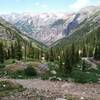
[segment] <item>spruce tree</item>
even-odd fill
[[[84,73],[87,67],[86,63],[83,59],[82,64],[82,70]]]
[[[24,44],[24,57],[26,62],[27,56],[27,51],[26,47],[27,47],[25,43]]]
[[[4,58],[7,60],[8,59],[7,50],[4,50]]]
[[[70,59],[73,65],[74,64],[76,63],[76,57],[75,52],[75,48],[74,44],[72,44],[70,52]]]
[[[36,48],[34,48],[34,59],[39,60],[40,58],[40,50],[39,50]]]
[[[53,49],[52,47],[50,50],[49,60],[51,61],[54,61]]]
[[[65,58],[64,63],[65,61],[64,70],[65,68],[65,73],[68,75],[70,75],[72,72],[74,68],[77,64],[78,62],[79,64],[80,59],[78,50],[75,50],[75,45],[73,43],[72,46],[68,49],[67,50],[65,56],[66,54]]]
[[[49,59],[49,52],[47,50],[45,53],[45,58],[47,62]]]
[[[79,63],[80,59],[79,50],[76,50],[75,55],[75,62],[76,64]]]
[[[100,60],[100,44],[98,44],[95,49],[94,58],[94,59],[99,60]]]
[[[43,48],[41,45],[40,56],[41,57],[45,56],[44,55]]]
[[[14,59],[15,59],[15,50],[14,45],[15,44],[11,43],[11,58]]]
[[[65,72],[65,70],[66,68],[67,70],[66,66],[64,66],[63,60],[62,57],[59,61],[59,73],[60,75],[64,75],[64,71],[65,73],[66,75],[67,71]],[[65,68],[65,69],[64,69],[64,68]]]
[[[89,48],[88,52],[88,56],[91,57],[93,57],[93,49]]]
[[[3,44],[4,43],[0,42],[0,63],[4,63],[4,49]]]
[[[64,71],[65,69],[65,75],[70,75],[72,72],[72,67],[73,67],[71,62],[71,58],[69,57],[71,57],[68,53],[65,58]]]
[[[23,56],[22,53],[22,47],[20,41],[17,40],[16,44],[15,42],[16,46],[15,44],[16,54],[16,58],[17,60],[21,60]]]
[[[34,47],[32,47],[31,50],[32,50],[31,52],[31,56],[34,60]]]
[[[87,53],[86,46],[84,46],[83,49],[82,53],[82,57],[87,57]]]
[[[9,48],[8,47],[7,54],[7,59],[10,59],[11,57],[11,52]]]
[[[65,54],[64,63],[64,69],[65,75],[70,75],[72,71],[72,67],[71,62],[72,61],[71,56],[71,50],[67,49]]]

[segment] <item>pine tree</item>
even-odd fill
[[[4,49],[3,44],[4,43],[0,42],[0,63],[4,63]]]
[[[98,47],[96,46],[94,55],[94,59],[98,59]]]
[[[14,45],[15,44],[11,43],[11,58],[14,59],[15,59],[16,54],[15,56],[15,50]]]
[[[86,46],[83,47],[82,57],[87,57],[87,53]]]
[[[80,60],[79,50],[76,50],[75,55],[75,59],[76,65]]]
[[[82,71],[84,72],[85,71],[87,66],[85,61],[83,59],[82,66]]]
[[[59,71],[60,75],[64,75],[64,71],[65,71],[66,68],[64,65],[63,63],[63,59],[59,59]],[[67,73],[66,71],[65,74]],[[64,70],[64,67],[65,67],[65,68]]]
[[[94,59],[99,60],[100,60],[100,44],[96,46],[95,50]]]
[[[18,41],[15,43],[16,54],[16,58],[17,60],[21,60],[23,56],[22,55],[22,47],[20,41],[16,40]]]
[[[51,47],[50,52],[49,59],[50,61],[54,61],[53,49]]]
[[[65,72],[65,75],[70,75],[72,72],[72,66],[73,68],[71,61],[70,55],[68,54],[67,53],[65,60],[64,68]]]
[[[25,43],[24,44],[24,57],[26,62],[27,56],[27,51],[26,47],[27,47]]]
[[[7,50],[4,49],[4,57],[7,61],[8,57],[7,54]]]
[[[11,57],[11,52],[9,48],[8,47],[7,54],[7,59],[10,59]]]
[[[93,57],[93,49],[89,48],[88,55],[89,57]]]
[[[75,50],[75,47],[73,43],[71,47],[72,48],[70,48],[67,50],[64,62],[65,62],[64,69],[65,69],[65,73],[69,75],[71,74],[74,68],[77,64],[78,62],[79,64],[80,59],[78,50]]]
[[[67,49],[65,54],[64,61],[64,67],[65,75],[67,75],[71,74],[72,68],[71,69],[72,65],[71,67],[71,61],[70,56],[71,58],[71,52],[70,51],[72,50]]]
[[[34,47],[32,47],[31,50],[31,58],[35,59],[34,58]]]
[[[76,63],[76,57],[75,52],[75,48],[74,44],[72,44],[71,49],[70,53],[71,51],[70,55],[70,59],[73,65],[74,64]]]
[[[44,55],[43,48],[41,45],[40,56],[41,57],[45,56]]]
[[[33,58],[34,59],[36,54],[35,53],[35,48],[31,46],[28,46],[28,52],[27,56],[30,58]],[[25,49],[25,51],[26,51],[26,50]]]
[[[34,59],[39,60],[40,58],[40,51],[38,49],[34,48]]]
[[[50,52],[46,51],[45,56],[46,61],[49,61],[49,53]]]

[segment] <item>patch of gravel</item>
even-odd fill
[[[45,81],[37,79],[31,80],[23,80],[7,79],[0,79],[1,80],[7,80],[23,85],[24,88],[27,88],[26,91],[19,93],[6,97],[4,97],[1,99],[0,100],[61,100],[58,98],[62,98],[60,99],[63,100],[66,98],[68,100],[100,100],[100,84],[84,84],[72,83],[57,81]],[[71,97],[75,98],[74,97],[78,99],[70,99],[68,98],[73,98]]]
[[[40,91],[36,89],[27,89],[26,91],[18,93],[16,93],[12,95],[4,97],[1,97],[0,100],[56,100],[56,98],[60,98],[61,96],[61,95],[54,93],[56,94],[52,93],[48,92],[50,91],[46,91],[42,90]]]

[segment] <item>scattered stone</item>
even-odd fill
[[[0,100],[41,100],[40,98],[42,98],[42,100],[66,100],[68,99],[69,100],[69,96],[70,98],[74,98],[75,95],[75,99],[71,99],[74,100],[98,100],[100,99],[95,99],[96,98],[100,98],[100,89],[99,91],[100,85],[98,84],[81,84],[69,82],[64,82],[54,81],[50,82],[52,81],[46,81],[48,80],[44,81],[39,79],[27,80],[22,80],[18,79],[20,80],[15,79],[17,80],[11,79],[7,79],[5,80],[12,81],[15,83],[21,84],[22,85],[26,88],[23,92],[13,93],[6,97],[2,97],[8,99],[4,99],[0,98]],[[95,98],[93,99],[89,99],[91,98]],[[64,99],[65,97],[66,99]]]

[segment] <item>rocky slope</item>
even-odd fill
[[[89,6],[91,7],[87,7],[82,9],[78,12],[76,13],[69,13],[71,14],[65,13],[58,13],[60,14],[54,13],[56,14],[52,13],[48,13],[36,14],[30,13],[16,14],[14,13],[10,15],[2,15],[2,17],[14,25],[23,32],[30,37],[32,37],[32,38],[44,43],[44,44],[49,45],[50,45],[56,41],[65,37],[67,37],[71,35],[77,29],[81,28],[80,25],[85,25],[84,22],[93,21],[91,22],[98,22],[100,18],[100,15],[96,14],[96,12],[99,12],[100,8],[100,6]],[[92,20],[91,17],[93,14],[95,18]],[[90,24],[91,26],[91,23]]]
[[[23,36],[22,38],[22,33],[17,29],[14,27],[12,27],[14,26],[10,24],[6,21],[0,17],[0,40],[14,40],[18,38],[23,39],[25,38]]]
[[[84,9],[83,9],[79,12],[78,13],[74,19],[74,20],[69,23],[65,30],[67,30],[67,32],[64,33],[67,33],[65,37],[57,41],[50,46],[56,46],[54,45],[59,46],[57,45],[62,46],[68,45],[76,41],[79,42],[77,41],[85,39],[90,36],[91,36],[92,32],[93,33],[95,34],[96,32],[100,27],[100,6],[96,6],[98,7],[88,7]],[[68,32],[68,30],[69,30],[71,31]],[[99,34],[98,32],[97,34]]]
[[[23,42],[27,43],[32,42],[33,46],[38,48],[42,48],[41,47],[42,44],[44,47],[46,46],[41,43],[33,39],[32,39],[26,35],[24,34],[14,26],[8,22],[4,20],[4,19],[0,17],[0,41],[4,40],[2,41],[6,40],[4,41],[12,41],[18,39]]]
[[[14,14],[3,16],[3,18],[10,22],[23,32],[27,35],[31,37],[33,37],[33,39],[35,39],[44,43],[48,44],[52,42],[53,41],[59,40],[57,39],[64,37],[61,35],[62,34],[57,32],[61,31],[62,33],[62,27],[60,26],[61,27],[60,30],[57,26],[56,28],[54,27],[51,28],[51,25],[57,20],[61,18],[62,18],[63,14],[62,15],[50,14],[45,13],[36,15],[34,14],[28,13],[25,13],[21,14]]]

